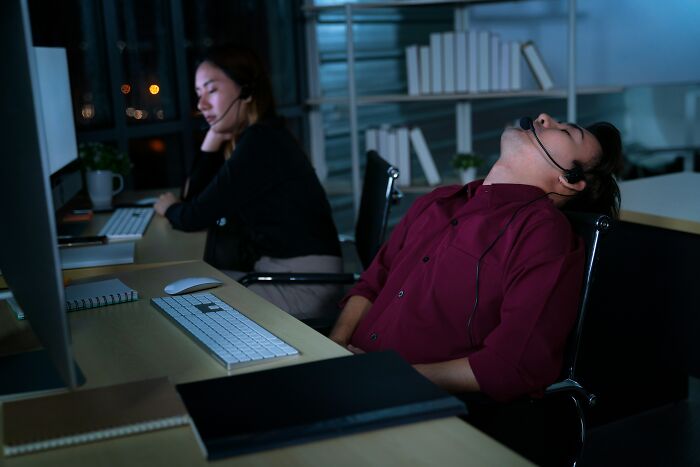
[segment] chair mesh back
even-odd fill
[[[398,170],[383,159],[374,151],[368,151],[367,156],[367,161],[365,170],[362,194],[355,231],[355,239],[357,252],[364,269],[367,268],[383,243],[387,223],[394,181],[398,175]]]

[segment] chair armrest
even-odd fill
[[[582,399],[589,407],[593,407],[597,401],[597,397],[593,394],[589,392],[578,382],[570,378],[554,383],[545,389],[545,396],[558,393],[567,392],[572,393]]]
[[[255,283],[278,284],[292,285],[299,284],[353,284],[359,280],[360,275],[356,273],[267,273],[258,272],[254,273],[249,273],[238,281],[246,287]]]

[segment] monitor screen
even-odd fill
[[[46,153],[48,160],[49,173],[53,174],[78,158],[78,154],[71,98],[71,94],[66,51],[62,48],[34,47],[36,62],[36,75],[40,97],[39,102],[40,116],[42,120],[46,142]]]
[[[0,269],[7,284],[43,347],[41,351],[18,353],[0,358],[0,392],[9,393],[45,390],[42,384],[56,379],[47,376],[56,374],[65,386],[76,387],[78,383],[64,301],[64,292],[58,254],[55,215],[49,185],[50,171],[47,154],[47,144],[42,115],[40,89],[26,0],[0,1],[0,54],[6,76],[5,85],[0,86],[3,152],[0,158],[0,204],[4,218],[0,226]]]

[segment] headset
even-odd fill
[[[519,212],[526,207],[550,195],[555,195],[565,197],[573,197],[577,194],[567,195],[555,192],[548,192],[522,204],[515,210],[507,222],[501,229],[496,236],[477,259],[475,281],[475,298],[472,309],[467,322],[468,333],[471,344],[475,345],[472,328],[472,322],[478,308],[479,298],[479,288],[480,266],[482,260],[504,234]],[[547,156],[564,174],[565,179],[570,183],[576,183],[584,179],[584,172],[581,166],[575,161],[573,169],[565,169],[555,161],[540,141],[535,131],[532,119],[528,117],[522,117],[519,122],[520,127],[524,130],[531,130],[539,144]]]
[[[533,121],[530,117],[522,117],[519,122],[519,126],[524,130],[531,130],[536,140],[544,152],[554,165],[562,171],[567,182],[573,184],[585,179],[585,173],[580,164],[576,161],[574,161],[574,167],[570,169],[566,169],[556,162],[552,156],[549,153],[540,140],[534,128]]]

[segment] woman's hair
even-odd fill
[[[241,88],[241,98],[244,99],[248,96],[252,96],[252,100],[249,105],[259,120],[265,120],[276,116],[276,108],[270,80],[260,59],[251,49],[241,46],[232,46],[218,46],[208,49],[205,53],[197,62],[197,66],[204,62],[212,64],[220,69]]]
[[[608,215],[615,219],[619,218],[619,212],[621,199],[620,192],[615,176],[621,172],[623,164],[622,144],[619,130],[609,122],[597,122],[585,128],[597,139],[603,151],[590,167],[585,167],[585,174],[586,186],[584,190],[566,204],[566,209],[574,211],[594,212]]]

